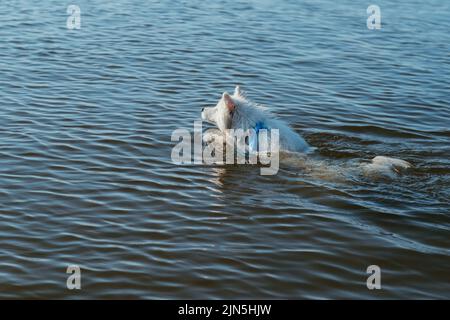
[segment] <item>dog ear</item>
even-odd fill
[[[223,99],[227,108],[230,112],[233,112],[236,106],[230,95],[226,92],[224,92],[223,95]]]
[[[238,96],[242,97],[242,93],[241,89],[239,85],[238,84],[235,88],[234,92],[234,96]]]

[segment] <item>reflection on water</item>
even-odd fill
[[[0,77],[2,103],[0,113],[0,298],[337,298],[449,298],[448,270],[450,263],[450,167],[449,90],[450,84],[448,0],[377,2],[382,11],[382,30],[367,30],[365,6],[349,1],[226,1],[221,3],[198,1],[75,1],[82,9],[82,29],[69,31],[66,27],[66,4],[55,0],[7,2],[0,7],[1,24]],[[210,166],[172,164],[170,135],[175,128],[192,128],[193,121],[199,120],[201,108],[215,103],[224,90],[230,91],[240,83],[251,99],[263,104],[305,136],[308,143],[317,148],[313,160],[323,171],[308,170],[308,166],[284,163],[276,176],[260,176],[260,166],[244,165]],[[350,174],[339,180],[332,176],[340,170],[379,155],[395,156],[413,163],[414,169],[392,181]],[[82,291],[75,292],[65,289],[67,265],[76,264],[82,267]],[[368,265],[380,265],[382,272],[382,291],[369,291],[366,287]]]

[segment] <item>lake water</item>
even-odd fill
[[[0,298],[450,298],[450,33],[450,1],[374,1],[381,9],[381,30],[369,30],[366,25],[368,2],[350,1],[137,1],[127,0],[101,1],[73,0],[81,9],[81,30],[67,30],[67,3],[55,0],[29,1],[3,0],[0,9]],[[268,106],[316,148],[315,156],[337,167],[383,154],[410,161],[415,168],[393,180],[356,177],[343,182],[314,176],[299,168],[282,167],[276,176],[261,176],[259,166],[238,166],[174,165],[171,159],[171,132],[178,128],[192,129],[202,107],[215,104],[224,90],[231,91],[239,83],[254,101]],[[66,267],[73,264],[81,266],[81,290],[66,289]],[[382,290],[367,290],[367,266],[380,266]]]

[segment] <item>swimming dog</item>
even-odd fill
[[[201,115],[202,119],[212,124],[216,125],[217,129],[213,131],[207,131],[203,137],[203,140],[208,143],[218,140],[227,142],[229,141],[226,137],[222,140],[230,129],[236,129],[249,130],[257,134],[259,130],[264,129],[270,130],[275,129],[279,129],[279,152],[295,153],[304,155],[310,153],[314,150],[303,138],[285,123],[273,116],[271,112],[265,108],[248,100],[240,87],[236,86],[233,96],[225,91],[215,107],[206,107],[202,109]],[[411,167],[411,164],[403,160],[384,156],[377,156],[368,163],[362,164],[360,166],[364,174],[380,173],[391,177],[403,170]],[[250,138],[247,143],[252,151],[252,145],[257,144],[257,140]]]

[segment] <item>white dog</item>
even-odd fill
[[[252,129],[257,132],[260,128],[269,130],[274,129],[279,129],[279,142],[280,150],[305,153],[309,150],[309,146],[303,138],[295,132],[286,124],[272,116],[269,111],[262,107],[247,100],[239,86],[236,86],[233,96],[225,92],[215,107],[209,108],[203,108],[202,113],[202,119],[216,125],[222,133],[229,129],[240,129],[247,130]],[[207,134],[204,138],[207,141],[211,141],[218,133]]]
[[[299,153],[305,154],[313,150],[301,136],[294,131],[286,124],[280,120],[275,118],[270,112],[261,106],[251,102],[244,95],[239,86],[236,86],[233,96],[225,91],[215,107],[211,107],[203,108],[201,113],[202,119],[217,126],[218,130],[212,132],[208,131],[203,138],[206,142],[211,142],[226,134],[228,129],[240,129],[247,130],[252,129],[256,132],[261,129],[279,129],[279,142],[280,152]],[[408,162],[398,159],[382,156],[377,156],[369,163],[360,166],[364,174],[380,173],[392,177],[401,170],[412,167]],[[227,139],[222,139],[219,141],[227,141]],[[252,145],[252,140],[247,143]]]

